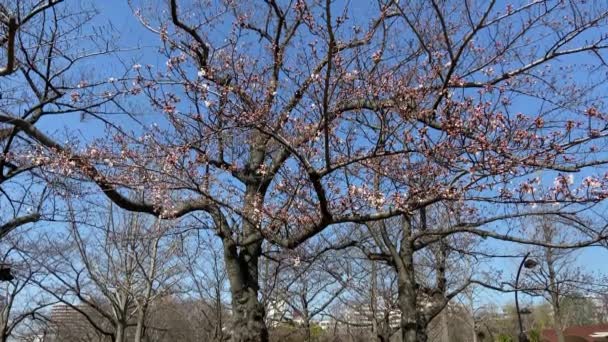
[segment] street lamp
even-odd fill
[[[528,259],[530,253],[528,252],[524,257],[522,261],[519,266],[516,278],[515,287],[515,300],[518,320],[519,328],[519,334],[518,338],[519,342],[527,342],[529,341],[526,335],[523,330],[522,319],[521,317],[522,311],[520,311],[518,299],[519,281],[520,276],[522,268],[531,269],[537,266],[539,264],[533,259]]]

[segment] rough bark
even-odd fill
[[[399,305],[401,312],[401,326],[402,342],[426,342],[428,338],[426,332],[425,325],[417,311],[416,294],[415,283],[410,279],[414,272],[405,272],[399,275],[399,287],[398,291],[399,295]]]
[[[126,325],[121,323],[117,323],[116,326],[116,330],[114,342],[125,342],[125,335]]]
[[[441,331],[441,342],[450,342],[449,334],[448,313],[447,307],[440,313]]]
[[[263,306],[258,299],[258,288],[251,285],[240,281],[241,276],[249,277],[250,269],[239,267],[228,266],[229,262],[228,260],[227,265],[231,287],[233,314],[233,325],[231,341],[236,342],[268,342],[268,332],[264,320],[265,311]],[[235,275],[239,272],[241,275]]]
[[[262,241],[253,242],[245,246],[238,246],[231,238],[226,237],[222,239],[224,250],[224,257],[232,298],[233,324],[231,335],[231,342],[268,342],[268,330],[265,324],[265,308],[259,300],[259,283],[258,274],[259,260],[262,250]],[[244,213],[252,213],[258,200],[263,197],[263,191],[261,194],[259,184],[247,185],[244,207]],[[256,223],[252,220],[243,220],[243,234],[244,240],[256,233]]]
[[[401,326],[402,342],[425,342],[429,339],[426,333],[426,325],[417,307],[417,286],[415,278],[414,253],[414,249],[409,238],[411,234],[411,226],[408,218],[403,218],[403,237],[399,251],[400,261],[397,265],[399,306],[401,311]]]

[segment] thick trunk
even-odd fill
[[[142,342],[144,332],[145,312],[147,310],[147,306],[146,308],[140,309],[138,313],[136,329],[134,337],[134,342]]]
[[[401,320],[400,324],[402,337],[402,342],[425,342],[429,339],[426,333],[426,322],[418,310],[417,301],[417,285],[415,277],[414,249],[408,237],[411,235],[411,227],[409,218],[403,217],[403,235],[399,252],[399,262],[396,267],[398,275],[398,300],[401,313]]]
[[[226,270],[230,286],[232,305],[232,316],[233,322],[230,341],[235,342],[268,342],[268,330],[265,323],[265,308],[258,298],[259,290],[259,259],[262,254],[262,239],[240,247],[232,238],[231,233],[227,233],[228,225],[227,221],[221,217],[221,212],[217,212],[215,221],[220,225],[219,230],[223,245]],[[242,221],[242,236],[244,240],[256,236],[259,228],[255,214],[262,202],[264,195],[264,187],[259,184],[248,184],[244,201],[243,211],[249,219]]]
[[[114,342],[124,342],[125,340],[125,326],[124,324],[118,323],[116,326],[116,331],[115,338]]]
[[[441,341],[444,342],[450,342],[449,334],[448,313],[448,309],[447,307],[439,314],[441,315],[440,319],[441,325]]]
[[[224,241],[225,260],[227,273],[230,285],[232,300],[232,311],[233,325],[231,335],[231,341],[236,342],[268,342],[268,331],[264,320],[266,310],[258,298],[259,287],[258,280],[258,261],[261,249],[261,243],[252,244],[245,248],[238,249],[234,244]]]
[[[264,321],[264,308],[257,298],[257,290],[250,288],[245,288],[236,293],[232,290],[233,302],[233,325],[231,341],[236,342],[268,342],[268,331]]]
[[[409,259],[404,262],[404,267],[398,271],[399,275],[398,293],[399,299],[399,305],[401,312],[401,322],[400,322],[402,338],[402,342],[426,342],[428,338],[426,332],[426,327],[422,318],[418,312],[417,301],[416,285],[414,277],[413,258],[404,258],[402,253],[402,259]]]
[[[224,245],[226,269],[229,281],[232,299],[232,311],[233,324],[231,336],[231,341],[236,342],[268,342],[268,331],[264,321],[265,313],[264,307],[258,298],[259,285],[258,284],[258,261],[259,255],[257,246],[249,246],[238,251],[235,245],[230,244]]]

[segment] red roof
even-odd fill
[[[608,324],[599,324],[595,325],[575,326],[568,327],[564,331],[564,335],[566,338],[566,342],[585,342],[608,341],[608,338],[595,338],[591,337],[592,334],[600,332],[608,332]],[[558,340],[554,329],[546,329],[541,332],[542,342],[557,342]]]

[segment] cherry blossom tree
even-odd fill
[[[82,142],[75,139],[64,140],[14,112],[2,113],[0,119],[39,143],[31,159],[43,158],[46,168],[90,181],[121,208],[171,218],[192,214],[220,238],[232,297],[232,341],[268,341],[263,306],[259,299],[259,264],[265,242],[292,249],[334,225],[372,222],[399,216],[401,240],[386,245],[398,269],[409,269],[413,249],[462,233],[548,247],[574,247],[594,244],[606,238],[604,230],[565,246],[529,239],[499,223],[511,218],[540,214],[531,207],[549,203],[548,213],[570,216],[587,206],[599,203],[608,195],[605,173],[605,138],[608,133],[602,90],[605,80],[605,63],[607,7],[602,1],[519,1],[506,5],[498,1],[377,1],[366,6],[334,1],[170,1],[166,4],[130,2],[142,27],[157,36],[165,65],[150,65],[143,62],[134,64],[128,81],[115,82],[121,94],[130,94],[150,113],[156,124],[141,121],[126,107],[114,102],[124,115],[120,119],[107,115],[94,115],[106,124],[107,136]],[[454,224],[425,231],[413,228],[423,210],[439,203],[458,211]],[[425,340],[416,311],[401,317],[403,341]],[[87,112],[83,92],[76,90],[55,95],[79,106],[67,112]],[[416,288],[411,276],[399,278],[400,301],[411,302]]]
[[[48,117],[76,113],[81,116],[93,116],[107,109],[107,105],[122,93],[100,73],[94,78],[87,77],[84,66],[91,57],[100,58],[115,51],[107,36],[95,36],[91,22],[96,13],[95,9],[85,4],[73,1],[69,4],[63,0],[11,0],[0,3],[0,149],[0,205],[2,209],[0,224],[0,238],[22,225],[45,219],[53,219],[53,194],[56,189],[47,185],[53,182],[53,170],[47,169],[47,174],[42,175],[38,167],[47,163],[46,158],[37,152],[23,126],[13,124],[13,120],[20,120],[30,126],[40,125]],[[67,164],[61,168],[69,168],[75,165]]]
[[[372,238],[372,246],[362,246],[365,254],[372,260],[386,263],[398,281],[396,292],[397,307],[401,315],[401,335],[410,334],[414,340],[426,340],[430,324],[435,320],[444,320],[449,302],[474,283],[487,284],[481,281],[482,276],[473,265],[479,265],[470,257],[481,253],[474,235],[466,234],[447,236],[439,235],[439,239],[433,232],[439,230],[448,229],[453,226],[453,220],[436,209],[433,214],[427,214],[427,210],[420,210],[420,216],[411,221],[407,221],[403,218],[395,218],[367,224],[368,233]],[[405,328],[403,321],[416,322]]]
[[[0,157],[0,176],[2,215],[0,226],[0,239],[17,227],[40,220],[41,215],[40,210],[40,201],[45,195],[39,196],[32,188],[36,182],[29,172],[32,168],[31,162],[22,163],[17,156],[25,151],[23,147],[23,138],[20,134],[20,130],[12,126],[1,125],[0,130],[0,146],[2,150]],[[13,74],[18,73],[23,61],[18,54],[19,48],[24,46],[24,40],[31,41],[24,36],[30,33],[31,28],[40,22],[40,18],[46,16],[48,12],[52,12],[55,5],[62,1],[41,2],[37,4],[18,1],[0,6],[0,57],[2,61],[0,65],[0,112],[5,113],[10,113],[12,108],[18,108],[19,104],[18,94],[18,88],[11,83]],[[27,118],[32,115],[26,110],[23,117]]]

